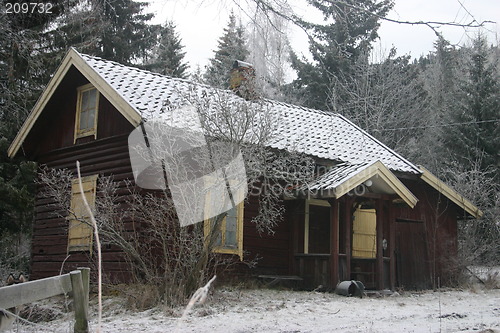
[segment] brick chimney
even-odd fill
[[[252,64],[238,60],[235,60],[233,64],[230,75],[230,89],[234,91],[237,95],[247,100],[252,100],[258,97],[256,93],[255,86],[255,70]]]

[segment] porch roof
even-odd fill
[[[380,161],[353,164],[349,163],[344,163],[336,165],[327,172],[316,179],[312,182],[302,187],[301,190],[306,191],[313,197],[330,197],[339,198],[352,191],[357,195],[363,195],[369,193],[397,195],[411,207],[415,206],[418,200],[400,180]]]

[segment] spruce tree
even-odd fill
[[[309,2],[324,15],[325,24],[319,24],[302,21],[302,25],[310,34],[310,44],[309,49],[312,55],[313,61],[301,59],[295,54],[291,54],[292,67],[297,73],[297,78],[293,83],[302,93],[308,106],[324,109],[337,109],[342,96],[338,96],[334,90],[334,86],[348,84],[353,67],[362,57],[366,57],[371,49],[371,44],[378,37],[377,33],[380,23],[380,18],[386,15],[393,5],[392,0],[344,0],[340,1],[324,0],[314,0]]]
[[[62,8],[55,6],[52,15],[33,13],[6,14],[4,10],[0,12],[0,252],[0,267],[12,269],[27,269],[11,261],[12,257],[18,255],[15,251],[17,246],[16,241],[22,238],[20,234],[30,234],[33,210],[34,186],[33,180],[34,174],[34,163],[24,161],[21,156],[11,160],[7,155],[7,150],[15,135],[35,101],[37,96],[41,89],[44,78],[44,66],[33,54],[37,52],[37,40],[43,30],[61,14]]]
[[[188,66],[185,62],[183,62],[185,54],[181,39],[175,30],[176,28],[174,23],[168,20],[161,28],[159,34],[159,42],[152,56],[151,64],[144,66],[149,70],[165,75],[181,78],[186,78]]]
[[[94,55],[125,64],[143,64],[150,57],[149,52],[154,48],[159,28],[159,25],[149,25],[148,23],[154,15],[142,13],[147,3],[145,2],[136,2],[132,0],[96,0],[102,13],[105,24],[99,34],[100,35]]]
[[[500,117],[500,84],[498,70],[498,54],[493,47],[489,49],[486,38],[480,35],[473,42],[473,46],[470,52],[461,84],[455,107],[450,111],[448,122],[453,125],[444,133],[446,146],[453,160],[471,168],[475,163],[479,163],[482,171],[493,170],[496,174],[497,182],[500,174],[500,128],[498,121]]]
[[[218,42],[218,48],[215,52],[214,58],[210,59],[204,76],[207,83],[213,86],[221,88],[228,88],[229,86],[230,72],[235,60],[245,61],[249,53],[246,46],[245,34],[244,29],[241,24],[238,24],[235,14],[232,12],[229,18],[229,22]]]

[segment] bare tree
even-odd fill
[[[248,37],[248,48],[250,52],[248,59],[254,66],[256,73],[258,84],[265,96],[277,100],[283,99],[281,88],[287,81],[291,69],[289,65],[289,57],[291,50],[288,39],[288,35],[291,23],[282,16],[272,12],[267,12],[255,5],[254,13],[246,28]],[[291,8],[284,3],[281,9],[281,13],[291,12]]]
[[[459,223],[459,247],[460,261],[463,266],[477,265],[494,266],[499,264],[498,254],[500,251],[500,245],[498,241],[500,234],[500,189],[495,180],[496,175],[492,168],[490,171],[483,171],[480,167],[480,162],[470,162],[475,167],[468,169],[458,164],[448,170],[447,175],[447,180],[451,184],[466,197],[470,198],[474,198],[474,203],[483,211],[484,215],[480,220],[463,218]]]
[[[426,26],[438,35],[439,35],[439,27],[448,26],[462,28],[481,28],[489,24],[496,23],[490,20],[485,20],[479,21],[474,16],[465,6],[462,2],[457,1],[464,10],[469,16],[471,20],[467,23],[462,23],[455,21],[436,21],[421,19],[423,20],[414,20],[396,19],[389,17],[379,16],[375,13],[369,12],[368,13],[377,17],[378,19],[396,24],[400,24],[416,26]],[[265,13],[272,13],[278,15],[295,24],[301,25],[302,20],[295,12],[283,11],[283,7],[288,5],[286,1],[280,0],[232,0],[234,4],[246,12],[248,6],[254,5]],[[325,0],[326,5],[336,8],[342,7],[344,6],[356,10],[366,11],[366,9],[358,5],[355,1],[345,0]]]
[[[419,75],[419,69],[417,65],[411,64],[409,56],[395,57],[395,49],[390,54],[382,59],[377,63],[370,60],[370,56],[366,55],[357,61],[349,78],[337,77],[332,78],[329,91],[330,109],[344,115],[368,132],[392,148],[410,158],[419,157],[420,149],[418,140],[424,128],[430,122],[426,93]],[[408,129],[410,123],[413,129]]]

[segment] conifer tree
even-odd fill
[[[37,38],[40,34],[62,11],[61,7],[55,6],[51,15],[44,15],[36,13],[17,14],[13,15],[0,11],[0,252],[0,268],[14,268],[7,259],[16,245],[14,240],[22,238],[12,235],[29,234],[31,230],[34,185],[33,181],[34,169],[34,163],[23,161],[22,156],[12,160],[7,155],[7,149],[36,99],[37,94],[41,89],[44,68],[40,61],[31,57],[36,50]],[[16,266],[16,268],[23,269],[28,268]]]
[[[444,132],[446,147],[450,153],[452,159],[466,166],[471,166],[475,163],[480,163],[480,170],[485,171],[493,169],[497,176],[497,182],[500,174],[500,128],[498,121],[500,117],[500,84],[498,70],[498,54],[493,47],[489,49],[486,38],[480,35],[474,41],[466,66],[459,93],[456,99],[456,106],[450,111],[448,122],[454,125]]]
[[[34,12],[20,13],[13,15],[0,11],[0,233],[2,237],[7,233],[30,233],[34,187],[33,181],[35,169],[35,163],[24,161],[21,155],[11,160],[7,155],[7,149],[41,92],[70,46],[76,46],[79,51],[126,63],[141,63],[155,44],[157,27],[146,24],[153,14],[142,14],[143,3],[137,3],[131,0],[77,0],[73,1],[51,1],[51,14]]]
[[[342,97],[332,90],[337,85],[342,85],[348,82],[352,69],[361,57],[366,57],[371,49],[371,43],[378,37],[377,32],[380,22],[380,17],[384,17],[393,6],[393,2],[389,0],[344,0],[340,1],[324,0],[314,0],[309,2],[324,14],[325,24],[318,24],[302,21],[302,25],[310,34],[309,47],[313,60],[300,59],[296,54],[292,53],[292,68],[296,70],[298,77],[293,84],[301,90],[306,99],[306,105],[323,109],[337,109]]]
[[[207,83],[213,86],[221,88],[228,88],[231,69],[235,60],[245,61],[249,53],[246,46],[245,34],[242,25],[237,23],[237,19],[234,13],[232,12],[229,18],[229,22],[218,42],[218,48],[215,52],[214,58],[211,59],[204,76]]]
[[[183,50],[184,46],[182,45],[182,41],[175,29],[176,29],[174,22],[168,21],[160,28],[159,38],[159,42],[152,56],[153,58],[150,65],[144,66],[149,70],[165,75],[181,78],[186,78],[188,66],[185,62],[183,62],[185,54]]]
[[[97,0],[103,15],[106,23],[101,31],[95,55],[124,64],[143,64],[149,57],[149,51],[153,49],[155,45],[159,27],[158,25],[149,25],[148,23],[154,15],[143,13],[143,9],[147,6],[147,2],[138,2],[131,0]]]

